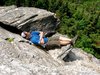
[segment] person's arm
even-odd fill
[[[43,40],[44,32],[40,31],[40,44],[44,44],[44,38]]]

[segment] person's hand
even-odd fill
[[[43,45],[44,43],[44,39],[43,38],[44,32],[40,32],[40,44]]]
[[[43,45],[44,43],[44,39],[42,37],[40,40],[40,44]]]

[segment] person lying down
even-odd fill
[[[74,39],[72,39],[60,36],[52,37],[43,36],[46,34],[46,33],[42,31],[33,31],[31,32],[23,31],[21,34],[22,37],[28,40],[32,43],[36,45],[40,46],[48,50],[55,47],[61,48],[61,46],[65,46],[69,44],[73,45],[75,41],[77,38],[77,36],[74,37]]]

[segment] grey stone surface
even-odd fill
[[[96,58],[92,55],[85,52],[79,48],[75,48],[69,49],[70,45],[64,46],[62,48],[49,50],[50,51],[46,51],[43,49],[41,49],[35,46],[31,45],[27,43],[19,42],[21,40],[26,40],[19,35],[11,32],[5,29],[0,26],[0,75],[100,75],[100,60]],[[25,20],[27,19],[25,18],[30,16],[24,16],[24,24],[21,20],[18,24],[16,23],[19,22],[15,20],[18,18],[14,18],[17,16],[17,17],[23,14],[24,13],[20,13],[20,15],[18,12],[22,12],[25,10],[26,12],[30,11],[29,10],[31,11],[34,9],[32,8],[27,8],[27,7],[24,9],[24,7],[17,8],[14,6],[10,6],[12,7],[0,7],[0,9],[3,11],[0,11],[3,15],[0,14],[0,16],[1,16],[5,17],[3,18],[0,17],[0,22],[1,20],[4,24],[13,26],[17,28],[21,26],[18,26],[22,24],[22,27],[18,29],[24,29],[23,25],[24,26],[28,26],[25,24],[27,21],[26,22]],[[44,16],[47,17],[45,13],[45,15],[41,15],[43,14],[38,11],[43,12],[47,10],[38,9],[34,8],[35,9],[36,9],[40,16],[35,17],[35,22],[37,19],[37,22],[42,23],[46,23],[39,20],[40,17],[44,18]],[[7,17],[11,19],[4,19],[8,13],[11,14],[8,16],[12,16],[16,13],[14,12],[11,11],[15,11],[18,9],[17,14],[13,17]],[[64,36],[58,33],[54,35],[51,37],[60,36]],[[15,39],[11,41],[7,40],[4,40],[7,38],[13,38]],[[42,21],[47,21],[46,18]],[[17,22],[12,23],[12,20]],[[50,19],[50,17],[48,17],[48,22]],[[35,14],[30,14],[34,16]],[[23,8],[23,11],[18,11],[21,10],[22,10]],[[4,14],[1,12],[5,12]],[[47,14],[47,16],[49,12],[51,14],[49,11]],[[63,37],[67,37],[66,35]],[[26,9],[28,10],[29,11],[26,11]],[[52,26],[52,24],[49,25]],[[33,18],[32,21],[33,23]],[[29,30],[31,27],[30,25],[30,27]],[[33,12],[35,13],[35,11]],[[27,28],[26,29],[27,31]]]
[[[70,46],[65,46],[60,49],[48,50],[50,51],[45,52],[45,51],[27,43],[19,42],[18,41],[23,39],[24,40],[20,35],[12,33],[0,27],[0,75],[100,75],[100,60],[98,59],[97,59],[90,54],[88,54],[80,49],[78,48],[74,48],[65,55],[64,59],[57,58],[59,55],[60,54],[65,50],[67,51],[67,48]],[[9,37],[10,38],[16,38],[11,42],[4,39]]]
[[[0,22],[4,23],[4,24],[12,26],[22,30],[25,30],[29,31],[34,30],[44,30],[42,31],[52,30],[56,28],[57,26],[57,22],[58,24],[57,17],[56,19],[55,14],[45,10],[32,7],[28,8],[30,7],[22,7],[16,8],[16,6],[10,6],[8,7],[0,7]]]

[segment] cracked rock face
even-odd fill
[[[48,29],[50,30],[54,30],[57,26],[57,22],[58,24],[57,18],[53,15],[55,14],[48,11],[41,9],[36,8],[22,7],[17,8],[16,6],[10,6],[8,7],[0,7],[0,22],[4,23],[4,24],[12,26],[22,30],[22,31],[24,30],[29,31],[36,30],[40,30],[47,31]]]
[[[64,46],[61,48],[54,49],[47,51],[46,51],[35,46],[31,45],[27,43],[21,42],[18,41],[22,40],[26,40],[19,35],[11,32],[5,29],[0,26],[0,75],[100,75],[100,60],[95,58],[95,57],[90,54],[88,54],[82,50],[78,48],[75,48],[71,47],[70,49],[70,45]],[[4,16],[4,19],[8,13],[12,13],[10,16],[14,15],[17,8],[18,10],[17,14],[14,16],[17,16],[24,13],[22,13],[19,14],[18,12],[22,12],[25,11],[24,7],[16,8],[15,6],[10,6],[12,7],[0,7],[0,13],[1,13],[4,15],[0,15],[1,16]],[[24,29],[23,25],[24,26],[28,26],[24,23],[30,21],[21,22],[18,24],[17,25],[17,21],[12,23],[11,22],[12,20],[15,20],[15,18],[13,19],[12,18],[7,20],[6,18],[5,20],[1,17],[0,17],[0,21],[2,20],[3,25],[10,25],[16,27],[17,29]],[[39,16],[35,17],[35,21],[38,17],[37,24],[40,23],[45,23],[45,20],[47,21],[47,20],[42,18],[43,20],[40,21],[41,18],[40,18]],[[56,32],[56,34],[52,36],[64,36]],[[14,38],[12,41],[6,40],[6,38]],[[27,8],[27,10],[32,10],[34,9],[39,10],[39,9],[33,8]],[[20,28],[18,28],[18,25],[20,25],[21,23],[22,25],[22,27]],[[37,14],[43,16],[44,14],[44,13],[40,13],[37,11],[40,14]],[[47,11],[45,10],[40,9],[40,11],[40,12]],[[52,12],[47,12],[45,13],[50,14]],[[48,21],[51,20],[49,18],[48,16]],[[18,11],[21,10],[23,9],[23,11]],[[25,13],[30,11],[26,11]],[[53,23],[51,24],[51,28]],[[29,31],[31,27],[32,26],[30,26]],[[5,12],[6,13],[3,13],[1,12]],[[13,9],[14,13],[12,11]],[[27,17],[29,17],[28,15]],[[26,29],[27,31],[27,28]]]

